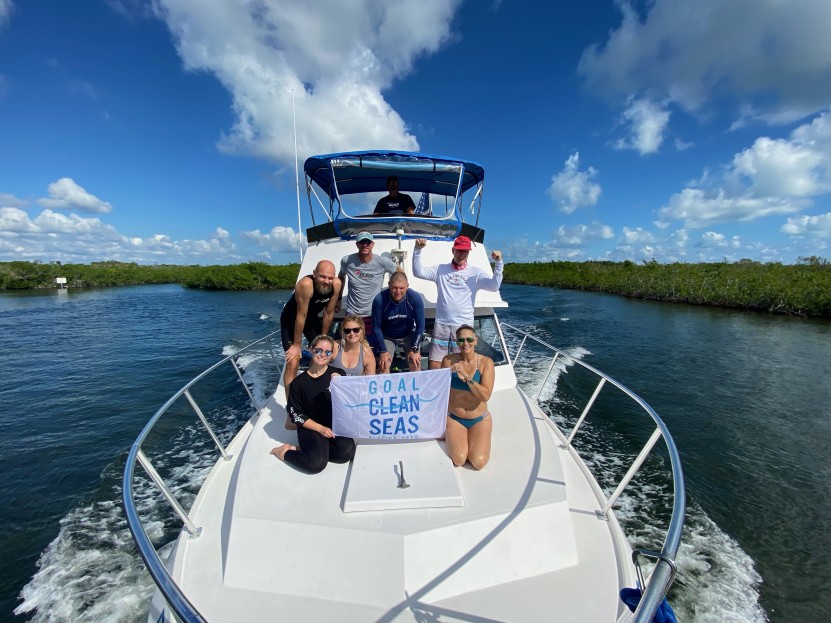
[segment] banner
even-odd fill
[[[449,368],[444,369],[370,376],[349,376],[333,377],[330,385],[333,411],[333,431],[335,435],[359,439],[431,439],[443,437],[445,431],[451,372]]]

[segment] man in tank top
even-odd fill
[[[342,288],[342,282],[335,274],[335,266],[331,261],[322,260],[317,265],[312,274],[302,277],[297,283],[293,294],[284,307],[280,317],[281,337],[286,359],[284,382],[287,396],[290,385],[297,373],[302,351],[302,339],[304,335],[309,343],[318,335],[327,334],[331,326],[335,311],[335,307]]]

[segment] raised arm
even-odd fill
[[[495,263],[492,277],[489,277],[483,272],[476,276],[476,289],[480,289],[490,291],[498,291],[501,286],[503,275],[503,271],[504,265],[500,251],[496,250],[491,253],[491,257],[494,259]]]
[[[428,244],[424,238],[415,240],[415,245],[412,263],[413,267],[413,273],[415,277],[431,281],[435,280],[437,273],[437,266],[423,267],[421,261],[421,250]]]

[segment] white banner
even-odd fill
[[[335,435],[359,439],[433,439],[443,437],[445,430],[451,373],[449,368],[444,369],[371,376],[355,376],[333,377],[330,385],[333,411],[333,431]]]

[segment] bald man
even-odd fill
[[[323,259],[317,265],[312,274],[305,276],[298,280],[293,294],[284,307],[280,317],[282,343],[286,357],[286,364],[283,378],[287,396],[291,382],[296,376],[302,350],[302,339],[304,335],[309,343],[318,335],[328,333],[333,320],[336,304],[341,292],[342,282],[336,275],[334,263]]]

